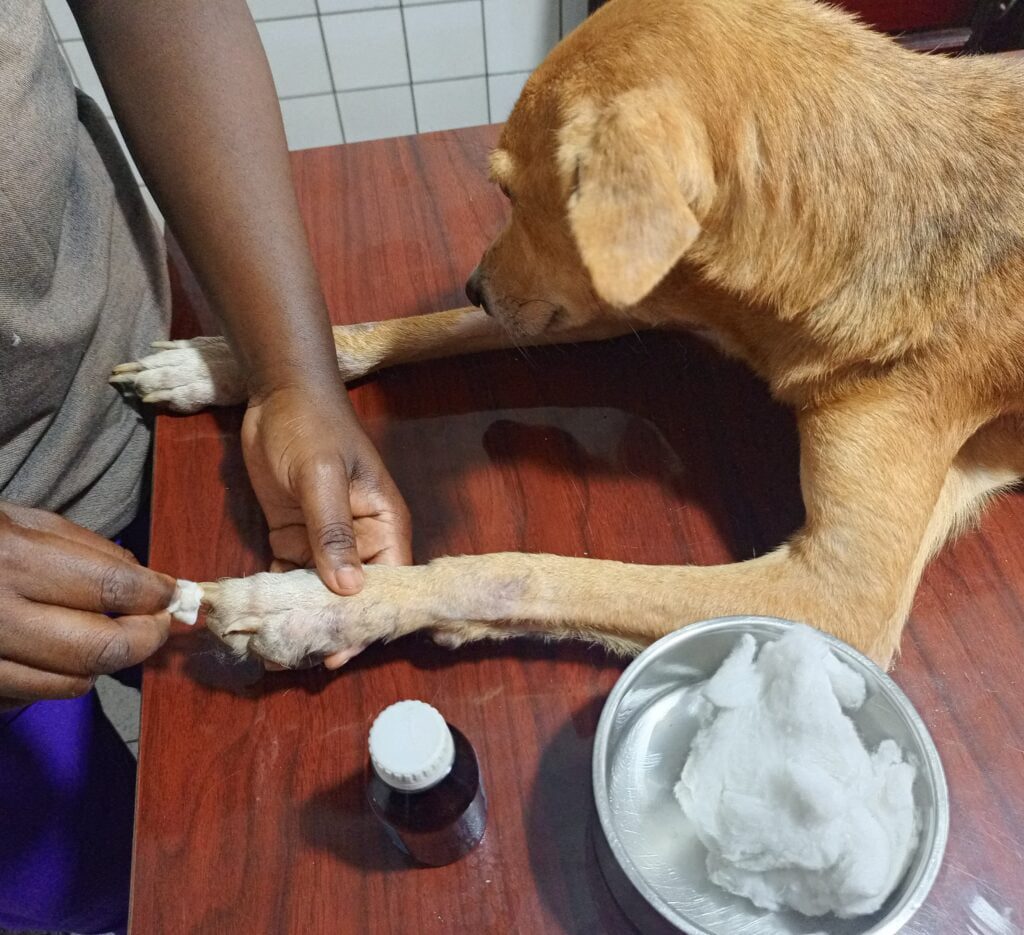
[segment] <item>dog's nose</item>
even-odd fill
[[[466,284],[465,290],[469,302],[474,306],[482,308],[486,311],[482,285],[482,278],[478,266],[470,276]]]

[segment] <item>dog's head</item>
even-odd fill
[[[516,331],[533,335],[553,326],[565,331],[596,317],[663,318],[668,304],[658,301],[684,282],[716,285],[748,300],[776,308],[786,320],[842,291],[858,290],[874,302],[887,281],[906,280],[905,258],[896,247],[878,259],[884,231],[893,228],[892,184],[885,199],[868,197],[893,160],[883,143],[901,122],[887,106],[890,86],[930,65],[827,5],[798,0],[611,0],[557,46],[527,82],[491,159],[491,176],[513,202],[510,222],[487,251],[469,283],[469,297]],[[917,176],[900,191],[907,205],[917,203]]]
[[[686,103],[679,93],[660,86],[631,87],[630,74],[610,69],[612,76],[595,75],[590,20],[559,47],[529,80],[490,159],[490,174],[511,202],[510,220],[485,254],[466,287],[470,299],[518,333],[532,336],[550,328],[570,329],[595,317],[612,315],[641,303],[696,241],[715,192],[711,159],[700,121],[689,119]]]

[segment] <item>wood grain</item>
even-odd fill
[[[135,935],[190,933],[618,933],[632,930],[606,892],[590,850],[590,754],[600,706],[625,663],[588,647],[517,642],[448,653],[419,637],[372,649],[337,675],[316,671],[268,675],[228,660],[206,634],[179,631],[149,665],[145,676],[132,919]],[[416,558],[512,549],[668,563],[707,563],[750,557],[779,543],[801,520],[794,424],[746,371],[686,338],[649,334],[602,345],[490,354],[396,369],[353,388],[354,403],[408,499],[416,521]],[[943,555],[926,574],[895,674],[930,726],[949,773],[953,834],[938,885],[908,932],[918,935],[965,935],[979,906],[1024,917],[1024,599],[1024,499],[1010,496],[991,509],[982,527]],[[481,129],[295,153],[294,170],[310,237],[335,323],[418,314],[462,303],[462,281],[502,222],[505,203],[485,180],[486,155],[497,130]],[[365,805],[366,729],[381,707],[407,696],[431,701],[475,742],[490,800],[490,824],[482,846],[462,862],[440,869],[412,869],[383,837]],[[254,572],[267,564],[264,529],[238,454],[237,411],[158,420],[152,561],[157,568],[194,579]],[[193,334],[199,304],[188,275],[175,275],[176,331]]]

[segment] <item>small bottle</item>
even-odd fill
[[[372,769],[368,792],[370,806],[398,847],[423,865],[439,866],[453,862],[472,850],[483,837],[486,824],[486,800],[476,756],[471,744],[461,732],[448,724],[435,708],[420,701],[406,700],[387,707],[374,721],[369,734],[369,750]]]

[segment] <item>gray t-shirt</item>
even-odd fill
[[[138,411],[106,382],[113,365],[146,354],[149,343],[167,335],[169,304],[163,244],[108,122],[93,102],[77,92],[58,49],[41,0],[0,0],[0,498],[57,512],[106,536],[123,529],[137,511],[150,434]]]

